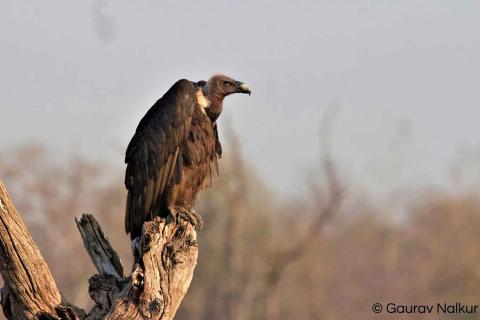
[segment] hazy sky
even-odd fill
[[[177,1],[25,1],[1,0],[0,6],[0,149],[22,142],[37,141],[60,151],[78,151],[92,157],[119,163],[123,161],[123,151],[141,117],[153,103],[179,78],[204,79],[220,71],[251,85],[253,96],[240,95],[227,98],[220,125],[228,118],[244,143],[244,150],[262,176],[276,188],[286,194],[298,192],[318,159],[320,151],[320,119],[329,104],[339,105],[333,132],[332,149],[345,177],[367,190],[384,193],[403,187],[446,183],[453,162],[477,157],[480,152],[480,1]]]

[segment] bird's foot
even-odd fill
[[[169,207],[168,210],[169,214],[167,215],[165,219],[167,224],[176,222],[177,218],[176,218],[180,209],[181,208],[175,207]]]
[[[177,212],[177,222],[179,218],[180,219],[181,219],[188,222],[194,226],[196,230],[200,230],[203,228],[204,224],[203,220],[200,215],[200,214],[195,211],[194,209],[189,209],[183,208],[178,211]]]

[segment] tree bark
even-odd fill
[[[35,319],[42,315],[57,315],[56,309],[61,303],[61,295],[50,271],[38,248],[35,244],[8,194],[4,185],[0,182],[0,271],[6,285],[2,289],[2,306],[7,319]]]
[[[84,215],[76,221],[86,249],[98,273],[89,279],[89,293],[95,305],[88,313],[64,301],[47,265],[36,246],[2,183],[0,181],[0,272],[6,285],[2,290],[2,305],[5,316],[10,320],[41,319],[81,319],[89,320],[112,319],[137,319],[172,320],[189,287],[198,256],[198,248],[195,228],[187,221],[181,220],[167,223],[165,219],[157,218],[144,224],[143,231],[136,249],[136,261],[129,276],[124,276],[123,266],[117,254],[110,244],[97,221],[90,215]]]

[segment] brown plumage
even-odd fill
[[[169,215],[175,216],[179,211],[191,212],[198,193],[211,185],[214,177],[218,176],[218,160],[221,155],[221,146],[218,137],[216,121],[222,110],[224,97],[233,93],[250,93],[248,86],[223,75],[216,75],[207,82],[201,81],[197,83],[183,79],[178,81],[153,105],[140,122],[132,139],[127,148],[125,160],[127,164],[125,179],[125,184],[128,191],[126,206],[125,227],[133,240],[141,234],[143,222],[157,216],[165,217]]]

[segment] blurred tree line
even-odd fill
[[[405,209],[409,213],[402,219],[393,219],[389,209],[374,206],[346,186],[336,206],[327,211],[333,196],[328,180],[315,182],[308,186],[309,193],[300,199],[280,199],[262,182],[242,156],[238,142],[232,139],[232,147],[221,162],[221,175],[213,188],[202,196],[198,207],[206,226],[199,234],[200,253],[198,263],[190,289],[175,319],[229,319],[236,320],[259,319],[275,320],[282,319],[391,319],[393,315],[374,315],[371,310],[372,303],[432,304],[438,302],[476,303],[480,296],[480,197],[474,193],[451,191],[437,192],[426,190],[407,203]],[[124,167],[94,162],[75,154],[58,156],[40,145],[25,145],[0,151],[0,174],[48,263],[62,291],[68,299],[84,307],[90,306],[87,280],[94,272],[75,225],[74,218],[84,212],[92,213],[98,219],[126,266],[131,266],[130,242],[124,231]]]

